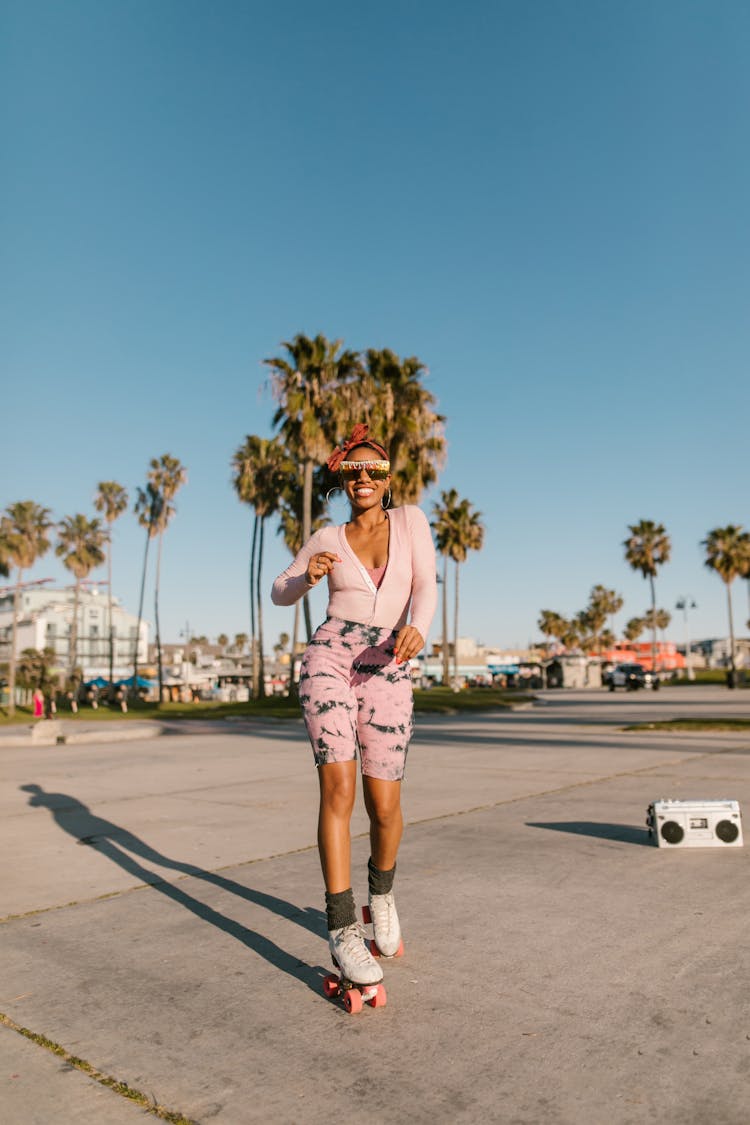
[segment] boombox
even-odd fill
[[[661,799],[649,805],[646,823],[651,837],[659,847],[710,847],[743,846],[741,815],[738,802],[733,800],[686,801]]]

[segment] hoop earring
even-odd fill
[[[344,491],[340,486],[333,486],[326,494],[326,502],[330,504],[330,498],[332,493],[336,491]]]
[[[385,511],[389,508],[391,501],[391,489],[389,488],[387,492],[387,498],[385,495],[381,500],[381,506]]]

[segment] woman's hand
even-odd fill
[[[417,629],[412,626],[407,625],[400,630],[395,643],[394,653],[397,664],[404,663],[418,654],[424,646],[424,639]]]
[[[305,577],[309,586],[314,586],[331,571],[336,563],[341,561],[340,557],[330,552],[322,552],[312,556],[308,564]]]

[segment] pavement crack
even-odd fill
[[[123,1098],[136,1104],[156,1117],[173,1125],[199,1125],[194,1120],[177,1111],[170,1110],[141,1091],[118,1079],[101,1071],[88,1061],[73,1055],[61,1045],[43,1035],[18,1024],[5,1013],[0,1012],[0,1024],[6,1027],[53,1054],[75,1069],[83,1073],[102,1086]]]

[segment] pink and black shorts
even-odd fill
[[[413,694],[409,663],[397,664],[394,658],[395,631],[329,617],[316,631],[307,648],[302,661],[299,684],[299,695],[305,723],[317,766],[354,760],[359,747],[362,774],[374,778],[397,781],[403,778],[408,747],[412,732]]]

